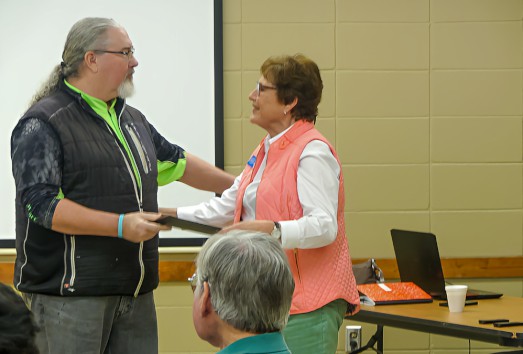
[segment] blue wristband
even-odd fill
[[[124,214],[120,214],[118,224],[118,238],[123,238],[123,224]]]

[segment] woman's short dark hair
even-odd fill
[[[271,83],[277,87],[277,94],[279,101],[285,104],[290,104],[296,97],[298,100],[297,104],[291,111],[292,117],[298,120],[302,119],[308,121],[315,122],[318,111],[318,105],[321,100],[323,85],[319,69],[315,62],[301,54],[269,57],[262,65],[260,71],[263,76]]]

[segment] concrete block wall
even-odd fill
[[[442,257],[489,257],[522,256],[523,249],[523,0],[223,0],[225,120],[225,164],[228,171],[239,175],[254,148],[266,133],[249,122],[251,107],[248,96],[259,77],[259,66],[270,55],[303,53],[319,63],[325,87],[316,125],[336,147],[342,161],[347,193],[346,216],[351,255],[355,258],[393,258],[389,232],[392,227],[435,232]],[[191,308],[192,294],[187,284],[161,284],[157,294],[161,353],[215,353],[215,349],[198,339],[192,328]],[[467,353],[470,343],[466,340],[386,328],[385,334],[387,353]],[[522,279],[468,280],[471,286],[500,290],[509,295],[523,296]],[[496,346],[471,342],[472,353],[490,353]],[[364,341],[373,333],[373,326],[364,325]],[[343,353],[344,341],[340,335],[339,353]]]

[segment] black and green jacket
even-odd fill
[[[184,150],[165,140],[137,109],[125,105],[123,100],[117,99],[113,107],[117,117],[117,130],[98,114],[80,93],[63,84],[59,91],[38,102],[26,112],[13,132],[11,143],[14,176],[16,185],[16,245],[17,253],[14,282],[17,289],[24,292],[67,296],[136,295],[151,291],[158,286],[158,236],[139,244],[112,237],[61,234],[51,230],[52,213],[57,202],[57,194],[89,208],[120,214],[138,211],[157,211],[158,169],[162,160],[177,168],[178,172],[169,171],[171,178],[178,178],[185,165]],[[34,145],[38,150],[30,152]],[[33,132],[40,129],[40,135]]]

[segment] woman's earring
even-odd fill
[[[285,116],[287,113],[287,111],[285,110],[283,112]]]

